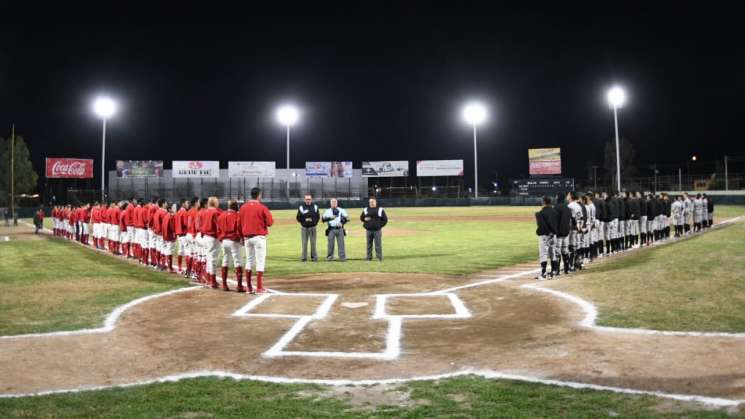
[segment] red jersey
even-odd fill
[[[127,230],[127,226],[125,221],[126,209],[124,210],[120,210],[119,223],[119,225],[120,231],[124,232]]]
[[[90,213],[91,221],[94,223],[99,223],[100,221],[98,214],[99,211],[98,206],[95,206],[91,208]]]
[[[109,218],[109,222],[111,225],[118,226],[119,224],[121,211],[117,207],[113,207],[109,209],[108,214]]]
[[[102,206],[100,214],[101,222],[107,224],[109,223],[109,208],[103,207]]]
[[[153,227],[154,217],[155,213],[159,210],[159,207],[155,204],[151,203],[147,208],[147,216],[146,218],[148,227],[152,229]]]
[[[71,224],[75,224],[77,220],[77,216],[76,211],[78,211],[74,209],[70,211],[68,215],[68,218]]]
[[[135,208],[134,204],[129,203],[127,207],[124,212],[125,225],[129,227],[133,227],[134,225],[134,212]]]
[[[151,227],[154,233],[158,235],[162,235],[162,218],[168,213],[164,208],[157,208],[152,217],[151,222]]]
[[[175,215],[173,215],[174,221],[175,234],[178,236],[184,236],[187,232],[187,222],[188,214],[185,208],[182,207],[177,211]]]
[[[199,212],[198,218],[198,223],[199,231],[204,235],[213,237],[217,239],[217,220],[220,214],[219,210],[216,208],[209,208]]]
[[[188,211],[187,218],[187,234],[191,234],[195,237],[198,231],[197,226],[197,217],[199,212],[197,208],[193,208]]]
[[[143,207],[138,205],[138,206],[133,209],[133,219],[135,228],[141,229],[145,229],[144,212],[145,212]]]
[[[90,221],[90,213],[88,209],[86,208],[81,208],[80,211],[80,215],[79,217],[80,221],[84,222],[85,223],[89,223]]]
[[[240,241],[241,237],[241,230],[240,219],[237,212],[233,210],[228,210],[219,215],[217,222],[218,230],[218,238],[221,242],[223,240]]]
[[[249,237],[268,234],[268,229],[273,223],[273,218],[271,213],[268,208],[257,200],[251,200],[242,205],[239,211],[239,215],[243,237]]]
[[[175,226],[175,215],[167,212],[161,215],[160,222],[163,240],[167,242],[171,242],[175,241],[176,237]]]

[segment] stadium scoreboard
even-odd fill
[[[515,193],[519,196],[540,196],[547,195],[552,196],[561,193],[565,193],[574,189],[574,178],[560,178],[534,179],[521,179],[513,181],[513,193]]]

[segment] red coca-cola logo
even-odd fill
[[[46,165],[46,178],[93,178],[93,160],[85,159],[47,158]]]
[[[188,168],[192,170],[198,170],[203,168],[203,163],[200,161],[189,161],[188,164]]]

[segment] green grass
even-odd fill
[[[36,240],[13,239],[0,245],[0,335],[5,335],[78,329],[99,326],[114,307],[143,296],[185,286],[186,282],[175,277],[149,270],[67,242],[61,239],[46,236]]]
[[[282,385],[257,382],[207,378],[121,389],[115,389],[75,394],[9,399],[0,399],[0,411],[4,417],[38,417],[55,418],[80,417],[148,418],[177,417],[293,418],[388,417],[412,418],[451,417],[493,417],[516,418],[557,417],[592,418],[612,416],[629,417],[693,417],[710,418],[731,417],[724,410],[708,411],[697,405],[667,401],[645,396],[630,396],[604,391],[580,390],[537,384],[467,377],[439,381],[418,382],[378,391],[394,391],[404,395],[405,402],[397,405],[362,406],[360,402],[353,406],[349,400],[330,393],[328,388],[308,385]]]
[[[635,252],[627,256],[599,264],[584,272],[554,283],[552,287],[573,293],[591,301],[599,307],[598,323],[607,326],[642,328],[661,330],[698,331],[745,332],[745,282],[742,277],[745,270],[745,223],[742,222],[676,243]]]

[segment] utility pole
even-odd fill
[[[12,225],[15,226],[16,224],[15,209],[15,191],[14,186],[15,182],[14,175],[14,160],[15,138],[15,133],[14,124],[12,124],[11,145],[11,187],[10,204]]]
[[[728,183],[728,156],[725,155],[724,157],[724,161],[725,181],[725,190],[727,191],[729,190]]]
[[[594,191],[597,192],[597,170],[599,166],[595,165],[592,166],[593,169]]]

